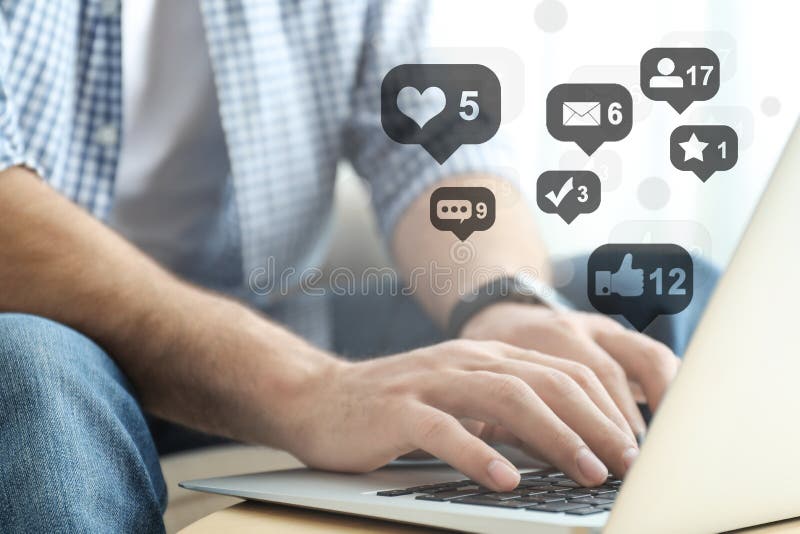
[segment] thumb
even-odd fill
[[[632,264],[633,260],[633,253],[627,253],[624,257],[621,265],[617,272],[631,271],[633,268]]]

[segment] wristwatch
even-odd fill
[[[447,333],[450,338],[458,338],[465,324],[474,316],[488,306],[500,302],[512,302],[542,305],[557,310],[565,310],[574,309],[573,305],[555,289],[530,275],[520,274],[514,276],[506,276],[495,278],[474,291],[463,294],[452,310],[448,322]]]

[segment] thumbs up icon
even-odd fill
[[[623,297],[638,297],[644,294],[644,269],[633,269],[633,253],[627,253],[623,258],[622,263],[617,271],[613,273],[610,271],[599,271],[595,272],[595,292],[596,296],[608,296],[615,293]]]

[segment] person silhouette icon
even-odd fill
[[[668,57],[662,57],[657,64],[657,69],[660,75],[655,75],[650,78],[649,83],[650,88],[684,88],[684,82],[681,77],[673,74],[675,67],[674,61]]]

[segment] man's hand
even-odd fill
[[[630,386],[641,388],[651,409],[656,409],[679,366],[679,359],[663,344],[645,335],[628,330],[613,320],[598,314],[554,311],[542,306],[514,303],[498,303],[483,310],[468,321],[461,332],[463,337],[476,340],[495,339],[527,349],[532,349],[580,363],[590,368],[609,393],[636,435],[645,433],[645,424],[638,409]]]
[[[620,412],[593,372],[584,365],[497,342],[457,340],[382,359],[358,363],[339,362],[287,407],[294,417],[284,419],[279,442],[309,465],[326,469],[360,472],[371,470],[419,448],[441,458],[477,482],[497,490],[511,490],[519,483],[519,474],[509,461],[487,444],[487,440],[511,443],[549,462],[583,485],[599,485],[607,478],[608,468],[621,478],[638,453],[637,445]],[[472,434],[458,420],[480,421],[479,436]]]

